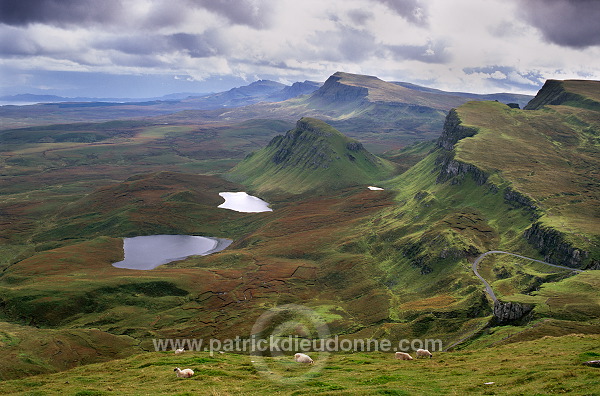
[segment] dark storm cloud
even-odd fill
[[[451,59],[451,55],[445,48],[444,44],[440,42],[433,43],[429,43],[424,45],[389,45],[385,47],[391,54],[394,59],[399,60],[417,60],[426,63],[441,64],[448,63]]]
[[[577,48],[584,48],[589,46],[600,45],[600,1],[596,0],[519,0],[521,16],[532,25],[541,31],[545,39],[558,45]]]
[[[373,18],[373,15],[371,11],[361,9],[355,9],[348,11],[348,15],[353,23],[356,25],[360,26],[364,26],[367,21]]]
[[[375,1],[383,4],[408,21],[420,26],[428,26],[428,17],[426,13],[427,11],[423,1],[419,0],[375,0]]]
[[[96,44],[95,48],[99,49],[110,50],[112,49],[130,55],[159,55],[177,52],[184,52],[193,58],[200,58],[226,54],[228,49],[221,41],[217,32],[210,30],[202,34],[197,34],[179,33],[168,35],[160,35],[152,34],[121,36],[103,41]]]
[[[31,55],[36,54],[39,50],[38,46],[23,36],[17,28],[9,27],[0,28],[0,52],[3,57],[9,57]]]
[[[105,23],[116,20],[123,10],[122,2],[119,0],[104,0],[100,1],[94,0],[2,0],[0,3],[0,23],[14,26],[35,23],[40,23],[58,26],[62,26],[72,24]]]
[[[193,58],[197,58],[208,57],[216,55],[220,52],[211,42],[210,38],[206,35],[200,35],[180,33],[167,36],[170,47],[179,49],[185,51]]]
[[[202,8],[215,13],[224,17],[234,24],[244,25],[259,29],[267,28],[270,24],[269,22],[272,8],[268,2],[256,2],[249,0],[188,0],[189,4],[198,8]]]

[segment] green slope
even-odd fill
[[[265,357],[265,366],[254,364],[257,359],[251,356],[228,353],[188,352],[176,356],[171,352],[151,352],[112,362],[81,367],[62,373],[0,383],[0,392],[13,395],[45,395],[49,394],[74,395],[195,395],[199,394],[226,395],[240,394],[247,395],[307,395],[311,394],[338,395],[470,395],[495,394],[518,395],[550,394],[593,395],[600,385],[598,369],[581,364],[588,360],[597,359],[600,354],[598,336],[573,335],[557,338],[551,337],[539,340],[473,351],[434,354],[434,358],[409,361],[394,360],[392,353],[365,352],[330,355],[324,365],[315,369],[318,364],[324,364],[321,354],[311,354],[316,360],[315,365],[308,366],[295,363],[292,356]],[[191,379],[176,378],[173,367],[192,368],[195,373]]]
[[[358,142],[345,136],[334,128],[322,121],[310,118],[303,118],[297,122],[296,128],[276,137],[263,149],[251,154],[231,171],[230,176],[233,180],[243,183],[255,191],[299,194],[308,191],[331,191],[350,186],[374,183],[389,177],[394,168],[391,163],[371,154]]]
[[[597,134],[600,129],[600,106],[596,109],[593,103],[599,103],[600,82],[592,81],[548,82],[533,102],[540,109],[527,111],[512,109],[497,103],[479,103],[471,102],[457,109],[456,113],[462,124],[476,132],[473,136],[462,140],[456,144],[455,161],[472,164],[490,176],[490,181],[496,185],[509,187],[515,194],[504,191],[508,198],[523,206],[536,207],[535,212],[539,219],[534,227],[528,234],[528,238],[548,259],[574,266],[600,266],[600,187],[598,183],[600,164],[600,141]],[[551,99],[557,97],[565,100]]]
[[[504,250],[572,267],[598,269],[598,170],[597,112],[581,106],[554,106],[534,111],[515,110],[496,102],[470,102],[451,112],[447,118],[442,136],[438,139],[437,148],[410,169],[383,186],[396,192],[396,206],[381,210],[362,230],[361,237],[347,241],[343,248],[352,251],[362,251],[372,256],[383,274],[382,282],[387,285],[399,304],[389,310],[392,322],[381,328],[382,333],[393,338],[401,334],[437,334],[454,331],[453,335],[480,335],[480,345],[514,337],[510,331],[496,331],[458,317],[482,317],[489,313],[489,304],[480,300],[482,286],[474,277],[468,262],[487,250]],[[600,301],[596,290],[600,283],[600,272],[592,271],[569,279],[572,274],[523,260],[499,256],[486,259],[479,270],[491,284],[501,300],[527,304],[533,308],[531,315],[523,317],[518,333],[531,337],[579,332],[598,332]],[[557,325],[547,318],[564,321]]]

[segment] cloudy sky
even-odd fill
[[[308,80],[323,81],[336,71],[373,75],[388,81],[405,81],[442,89],[484,93],[505,91],[535,94],[546,79],[600,79],[600,0],[100,0],[0,0],[0,96],[27,92],[76,96],[115,97],[150,97],[176,92],[215,92],[246,84],[259,79],[268,79],[286,83]]]

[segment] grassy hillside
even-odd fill
[[[464,126],[476,128],[477,132],[473,137],[461,140],[456,146],[455,160],[472,164],[488,174],[492,182],[500,186],[508,186],[526,196],[537,209],[540,226],[560,232],[566,241],[582,251],[587,252],[587,257],[582,257],[581,262],[600,261],[600,189],[598,185],[600,162],[600,142],[596,133],[600,128],[600,110],[591,109],[585,103],[596,103],[600,82],[580,82],[572,81],[564,84],[562,96],[581,97],[580,101],[570,101],[557,105],[544,105],[541,109],[528,111],[512,109],[497,103],[481,103],[471,102],[456,110]],[[543,98],[554,93],[546,94],[543,88],[539,95]],[[586,97],[589,91],[597,93]],[[555,84],[547,84],[553,89]]]
[[[19,395],[46,394],[91,395],[191,395],[196,394],[227,395],[239,394],[252,395],[274,394],[281,395],[307,395],[311,394],[338,395],[358,394],[365,395],[410,395],[503,394],[510,395],[562,393],[576,395],[593,395],[600,386],[599,368],[587,367],[582,362],[598,358],[600,353],[598,336],[571,335],[557,338],[549,337],[538,340],[474,351],[453,352],[436,354],[433,359],[406,361],[395,360],[391,353],[360,353],[330,355],[322,369],[317,370],[294,362],[290,356],[265,358],[266,367],[255,365],[256,357],[228,353],[211,355],[207,352],[188,352],[182,355],[175,355],[171,352],[147,353],[108,363],[95,364],[52,375],[42,375],[27,379],[0,382],[0,393]],[[192,368],[196,374],[190,379],[175,378],[173,367]]]
[[[274,138],[265,148],[249,155],[230,172],[230,178],[246,185],[254,191],[298,194],[310,191],[332,191],[350,186],[375,183],[390,176],[394,168],[392,164],[371,154],[363,148],[359,142],[348,138],[332,127],[320,120],[309,118],[303,118],[297,122],[296,128],[287,132],[285,136],[280,135]]]

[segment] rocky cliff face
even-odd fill
[[[554,264],[578,268],[582,268],[585,262],[589,257],[589,252],[578,249],[574,247],[566,241],[563,234],[553,229],[544,227],[539,223],[534,223],[531,227],[526,230],[524,234],[525,239],[543,254],[546,261]],[[592,260],[585,266],[589,269],[600,269],[600,262],[596,260]]]
[[[519,192],[507,186],[504,191],[504,201],[508,204],[517,209],[524,209],[532,214],[530,218],[533,221],[538,219],[542,214],[538,211],[538,207],[534,200]]]
[[[474,165],[462,162],[454,159],[454,145],[463,138],[474,136],[477,132],[477,128],[464,127],[455,109],[451,109],[445,120],[442,134],[437,141],[437,147],[442,149],[436,160],[436,164],[439,168],[439,174],[436,180],[437,183],[442,183],[451,180],[452,184],[459,184],[467,175],[471,175],[478,185],[482,185],[487,182],[488,176],[481,170]]]
[[[464,138],[473,136],[479,131],[475,128],[463,126],[461,121],[455,109],[451,109],[445,120],[442,134],[437,142],[437,146],[446,150],[452,150],[458,141]]]
[[[533,307],[528,305],[515,302],[506,302],[496,301],[494,305],[493,313],[495,318],[499,324],[504,324],[518,321],[524,318],[531,311]]]
[[[453,151],[439,153],[441,154],[436,158],[436,163],[439,167],[439,173],[436,182],[439,183],[443,183],[451,179],[451,184],[457,184],[461,183],[467,175],[471,175],[473,179],[478,185],[482,185],[486,183],[488,178],[487,174],[475,166],[470,164],[455,160]]]
[[[437,142],[439,152],[436,162],[438,169],[437,183],[461,184],[468,175],[479,185],[488,184],[490,192],[495,193],[499,192],[499,188],[488,182],[488,175],[475,165],[456,160],[454,148],[457,142],[467,137],[475,136],[478,132],[476,128],[466,127],[461,124],[461,119],[455,110],[451,110],[446,118],[443,132]],[[595,269],[600,267],[600,260],[590,260],[588,252],[577,248],[568,243],[564,235],[554,229],[542,227],[540,223],[534,223],[524,233],[524,238],[544,255],[546,261],[556,264],[577,268]],[[524,194],[510,187],[506,187],[503,192],[504,202],[517,209],[523,209],[531,214],[531,221],[535,221],[541,216],[541,212],[536,202]],[[560,82],[548,82],[546,97],[542,102],[554,102],[553,96],[559,95],[556,91],[562,89]]]
[[[368,88],[359,86],[354,86],[340,83],[341,77],[334,74],[328,78],[320,89],[313,94],[312,99],[322,99],[328,102],[332,102],[342,103],[356,101],[365,100],[368,95]]]

